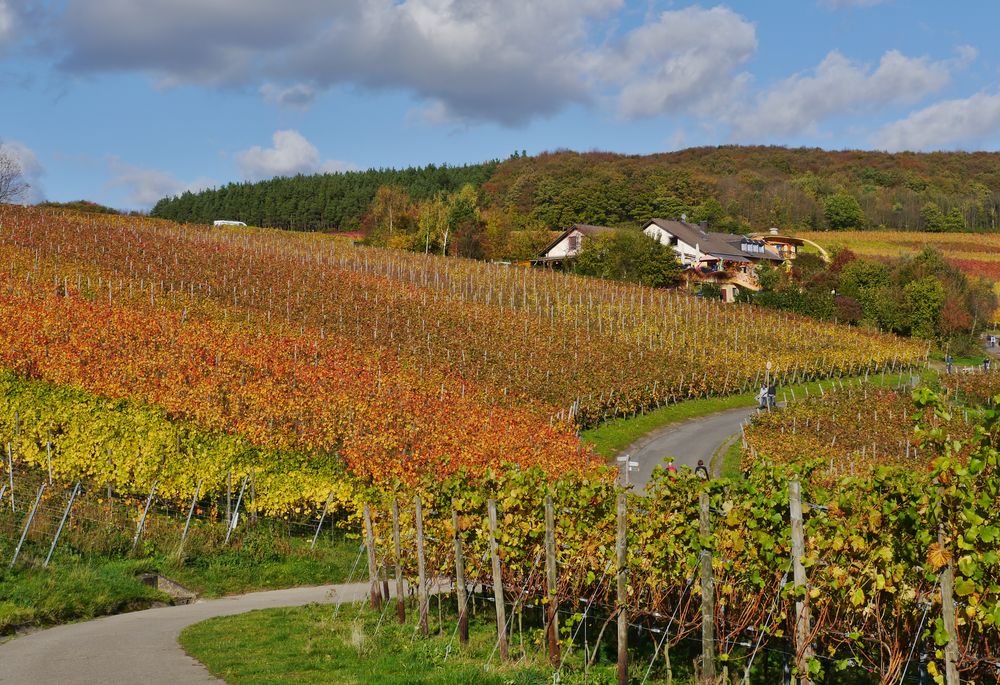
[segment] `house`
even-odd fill
[[[568,229],[559,234],[532,262],[533,265],[540,265],[554,267],[562,266],[565,262],[571,260],[577,256],[586,240],[601,234],[613,233],[616,229],[609,227],[580,224],[575,224]]]
[[[776,264],[782,263],[783,259],[777,250],[759,238],[725,233],[709,232],[706,224],[690,224],[683,218],[679,220],[650,219],[642,229],[646,235],[672,247],[684,268],[688,282],[713,282],[721,286],[739,286],[754,290],[760,289],[753,267],[762,262]],[[735,298],[734,288],[722,288],[729,301]]]
[[[798,249],[804,245],[804,241],[800,239],[789,236],[780,235],[778,228],[772,227],[767,234],[751,234],[753,238],[761,240],[769,247],[779,254],[784,260],[793,260],[797,257]]]

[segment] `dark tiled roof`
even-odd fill
[[[739,261],[747,261],[751,259],[768,259],[782,261],[781,257],[772,250],[766,248],[764,253],[752,253],[744,251],[741,246],[746,237],[739,235],[706,231],[702,226],[678,220],[667,220],[655,218],[647,222],[644,229],[651,225],[655,225],[670,233],[689,245],[697,246],[700,251],[724,260]]]

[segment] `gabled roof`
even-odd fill
[[[578,231],[585,236],[592,237],[602,234],[616,231],[617,229],[610,227],[581,224],[574,224],[569,228],[562,232],[548,245],[541,251],[540,256],[544,257],[553,248],[574,231]]]
[[[708,232],[701,226],[684,221],[653,218],[644,225],[643,231],[651,225],[655,225],[675,236],[679,239],[692,246],[697,246],[702,253],[709,254],[723,260],[743,262],[761,258],[782,261],[781,256],[766,247],[764,253],[748,253],[741,248],[743,241],[747,239],[745,236],[726,233]]]

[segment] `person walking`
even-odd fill
[[[953,357],[949,352],[946,357],[946,373],[951,375],[952,371]]]
[[[768,409],[776,407],[776,385],[773,380],[767,390],[767,397]]]
[[[694,474],[701,479],[706,481],[710,479],[710,476],[707,468],[704,464],[703,460],[699,459],[696,466],[694,470]]]
[[[666,470],[671,481],[676,480],[677,475],[678,471],[674,463],[674,457],[667,457],[666,462]]]
[[[766,385],[762,385],[758,393],[756,398],[758,402],[758,409],[763,410],[767,408],[768,388]]]

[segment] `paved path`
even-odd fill
[[[224,682],[211,676],[203,666],[184,652],[176,640],[184,627],[212,617],[230,615],[257,609],[303,605],[316,602],[357,601],[368,598],[368,583],[273,590],[200,602],[184,606],[166,607],[111,616],[81,623],[60,626],[14,639],[0,646],[0,683],[14,685],[38,684],[67,685],[217,685]]]
[[[687,465],[693,469],[701,458],[708,466],[712,456],[719,447],[740,430],[740,424],[756,411],[756,407],[744,407],[720,412],[703,417],[668,425],[644,436],[624,450],[622,454],[629,454],[631,460],[639,463],[638,469],[630,473],[630,481],[638,488],[644,488],[656,466],[662,463],[665,456],[674,456],[676,466]]]

